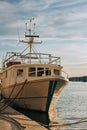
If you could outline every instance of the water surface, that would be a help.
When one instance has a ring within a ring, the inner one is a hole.
[[[64,90],[60,97],[59,96],[59,100],[57,102],[56,106],[55,106],[57,111],[59,114],[62,120],[64,126],[64,124],[65,124],[64,128],[65,127],[66,130],[68,129],[69,130],[87,130],[87,83],[85,82],[70,82]]]

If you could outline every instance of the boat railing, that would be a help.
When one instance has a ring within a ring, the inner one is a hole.
[[[24,54],[17,52],[7,52],[6,58],[5,59],[3,63],[4,66],[6,66],[6,63],[10,61],[21,61],[21,63],[38,63],[43,64],[41,63],[49,64],[53,64],[60,65],[61,64],[61,60],[60,57],[56,57],[51,55],[52,54],[40,53],[28,53]]]
[[[61,70],[61,76],[66,78],[67,79],[68,79],[68,75],[65,71]]]

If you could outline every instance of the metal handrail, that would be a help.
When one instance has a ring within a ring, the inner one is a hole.
[[[61,70],[62,74],[61,72],[61,77],[64,73],[65,76],[62,77],[66,77],[68,80],[69,76],[68,78],[68,73],[64,72],[66,71]]]
[[[55,63],[56,65],[60,65],[61,64],[61,60],[60,57],[56,57],[51,55],[52,54],[38,53],[37,52],[37,56],[35,53],[30,53],[22,54],[18,52],[7,52],[6,58],[5,59],[3,63],[4,67],[6,63],[10,61],[16,61],[21,60],[23,62],[24,61],[25,62],[27,60],[32,59],[32,60],[31,64],[32,62],[33,64],[34,60],[38,60],[39,64],[40,63],[54,64]]]

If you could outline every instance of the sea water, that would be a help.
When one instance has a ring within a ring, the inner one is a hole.
[[[43,113],[34,111],[27,111],[21,110],[22,112],[34,120],[38,122],[45,127],[50,130],[87,130],[87,82],[69,82],[69,84],[65,87],[63,91],[60,95],[59,97],[54,97],[57,98],[57,101],[53,110],[48,114]]]
[[[61,120],[62,124],[61,122],[62,125],[60,126],[61,130],[63,129],[66,130],[87,130],[87,83],[85,82],[70,82],[65,88],[60,97],[59,97],[55,107],[56,111],[57,109],[58,117],[59,115]]]

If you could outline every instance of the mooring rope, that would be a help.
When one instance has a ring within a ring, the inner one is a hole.
[[[9,105],[13,104],[13,103],[18,96],[20,94],[24,87],[27,81],[27,79],[26,79],[23,85],[19,91],[18,91],[17,95],[13,98],[11,99],[13,100],[9,100],[12,94],[15,87],[13,89],[9,97],[6,102],[6,104],[2,104],[4,105],[0,108],[0,112],[6,109]],[[16,84],[15,85],[16,87]]]
[[[60,128],[61,127],[74,125],[82,123],[87,122],[87,117],[83,118],[82,118],[79,120],[74,122],[66,123],[59,123],[58,125],[58,122],[54,122],[51,124],[45,125],[47,124],[39,123],[39,124],[45,127],[50,128],[55,127]]]

